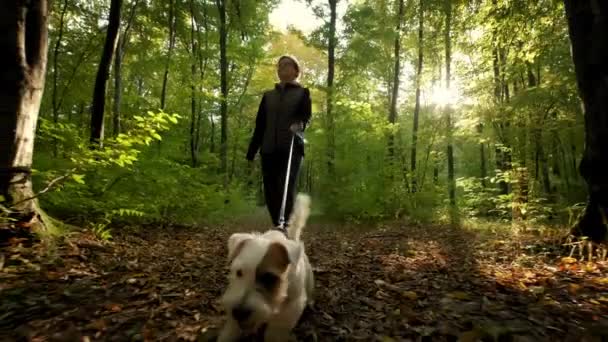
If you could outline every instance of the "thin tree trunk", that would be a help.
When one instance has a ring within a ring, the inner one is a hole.
[[[191,28],[191,114],[190,137],[190,147],[192,167],[198,167],[198,160],[197,131],[196,127],[197,119],[196,96],[196,80],[197,50],[195,36],[195,27],[196,23],[194,9],[194,1],[190,0]]]
[[[0,198],[0,204],[14,212],[15,218],[32,223],[34,229],[45,229],[37,202],[34,198],[31,177],[35,135],[41,100],[43,95],[47,63],[48,41],[48,32],[47,23],[48,19],[47,2],[43,0],[32,0],[30,1],[0,1],[0,8],[0,59],[0,130]]]
[[[117,136],[121,130],[121,113],[122,91],[122,62],[129,39],[129,33],[131,25],[134,19],[135,13],[139,0],[134,0],[134,2],[129,15],[126,28],[123,33],[119,36],[115,55],[114,66],[114,92],[113,115],[113,136]]]
[[[482,187],[486,188],[487,184],[486,180],[487,176],[486,155],[485,148],[485,144],[482,139],[479,144],[480,150],[479,148],[480,154],[480,175]],[[484,124],[480,123],[477,126],[477,130],[481,138],[483,131],[483,125]]]
[[[417,143],[418,137],[419,115],[420,111],[421,79],[423,68],[423,54],[424,12],[423,1],[420,0],[419,5],[419,16],[418,39],[418,56],[416,76],[416,86],[415,105],[413,123],[413,133],[412,138],[411,159],[410,166],[412,177],[411,183],[412,185],[411,189],[413,193],[417,191],[416,163],[417,159]]]
[[[91,127],[91,132],[90,141],[93,146],[103,146],[104,128],[104,121],[105,99],[107,82],[113,55],[115,50],[117,38],[120,26],[121,9],[122,5],[122,0],[112,0],[110,8],[109,23],[105,42],[96,77],[92,104]]]
[[[596,0],[565,0],[565,7],[567,16],[573,56],[579,91],[584,106],[585,128],[585,147],[582,160],[579,167],[581,175],[587,183],[589,192],[587,205],[573,233],[586,236],[595,241],[606,241],[608,233],[606,219],[608,212],[608,156],[608,97],[608,69],[606,65],[608,58],[608,11],[608,2]]]
[[[169,45],[165,62],[165,67],[163,75],[163,79],[161,91],[160,105],[160,109],[163,110],[165,109],[166,101],[166,90],[168,82],[170,65],[173,52],[175,44],[175,33],[176,17],[174,13],[175,11],[175,0],[169,0],[169,19],[168,23],[169,31]]]
[[[446,107],[446,111],[448,135],[447,155],[448,163],[448,188],[449,198],[451,206],[456,206],[455,183],[454,156],[453,149],[453,138],[452,115],[452,109],[450,104],[448,103]],[[445,79],[447,93],[449,94],[451,89],[451,44],[452,0],[445,0],[446,13],[445,42],[446,62],[446,81]]]
[[[65,16],[67,11],[68,5],[68,0],[64,0],[63,6],[61,10],[59,26],[58,31],[58,36],[54,46],[53,55],[53,77],[52,100],[52,105],[53,121],[55,124],[59,122],[59,117],[58,94],[57,90],[58,76],[58,61],[60,49],[63,38],[64,25],[65,21]],[[53,143],[53,154],[56,158],[58,154],[58,141],[55,139]]]
[[[327,114],[327,162],[329,177],[333,178],[335,174],[335,120],[333,110],[334,82],[335,74],[335,50],[337,39],[336,41],[337,4],[338,0],[328,0],[330,11],[330,16],[328,44],[328,64],[327,87],[327,100],[326,104]]]
[[[221,163],[220,170],[223,175],[224,181],[224,187],[228,186],[227,162],[228,146],[228,110],[227,106],[228,92],[228,71],[227,48],[227,38],[226,13],[226,0],[216,0],[217,7],[219,12],[219,33],[220,55],[220,75],[221,91],[220,114],[221,119],[220,154],[220,159]]]
[[[117,136],[120,132],[120,125],[121,121],[120,114],[120,109],[122,97],[122,76],[121,72],[122,60],[122,44],[123,36],[120,36],[118,40],[114,63],[114,91],[113,114],[112,120],[113,126],[113,136]]]
[[[398,0],[398,10],[396,31],[396,35],[394,45],[394,72],[391,102],[389,114],[389,121],[391,124],[395,124],[397,119],[397,109],[398,95],[400,80],[400,61],[401,39],[402,24],[404,15],[404,0]],[[388,147],[389,155],[392,164],[394,156],[394,135],[392,132],[389,137]]]

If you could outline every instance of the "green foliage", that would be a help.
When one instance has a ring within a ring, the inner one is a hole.
[[[418,41],[418,2],[406,2],[401,34],[400,77],[396,123],[388,123],[394,74],[397,1],[350,1],[344,15],[339,17],[336,69],[332,108],[334,126],[330,127],[327,115],[327,2],[313,7],[325,24],[306,35],[294,28],[284,33],[272,31],[266,16],[279,1],[247,2],[228,7],[228,116],[225,121],[227,174],[220,174],[222,131],[220,114],[219,25],[217,8],[213,2],[175,2],[176,45],[169,55],[168,3],[138,2],[122,63],[122,89],[114,89],[114,82],[108,82],[105,142],[101,148],[91,148],[88,139],[88,109],[95,72],[95,63],[104,41],[98,22],[107,16],[108,4],[100,1],[84,2],[78,0],[68,6],[62,38],[56,53],[49,53],[49,70],[36,141],[35,170],[36,189],[42,189],[55,180],[51,191],[41,196],[42,205],[54,215],[84,221],[98,218],[97,234],[110,238],[109,225],[136,222],[194,224],[223,221],[252,213],[260,191],[247,183],[261,184],[260,173],[250,175],[244,159],[262,93],[276,82],[276,58],[284,53],[297,56],[303,68],[299,82],[311,89],[313,116],[306,132],[306,155],[300,175],[300,190],[312,192],[314,209],[336,219],[359,221],[406,217],[415,222],[446,221],[457,214],[466,218],[507,222],[512,218],[518,167],[526,167],[529,195],[518,208],[532,225],[568,220],[567,208],[585,198],[586,190],[576,168],[583,146],[582,121],[562,3],[553,1],[525,2],[453,2],[451,87],[456,95],[451,107],[453,129],[447,124],[445,104],[437,96],[445,86],[444,1],[426,2],[424,42]],[[420,42],[424,55],[415,173],[411,171],[412,140],[416,62]],[[456,208],[449,205],[447,183],[447,141],[453,140],[457,185]],[[50,13],[52,47],[59,41],[61,2],[55,2]],[[114,95],[121,91],[120,132],[114,132]],[[165,110],[183,115],[146,112],[158,107],[166,74]],[[501,196],[498,185],[507,183],[510,192]],[[332,175],[328,167],[328,155],[335,156]],[[389,154],[389,138],[394,135],[394,151]],[[143,215],[125,215],[129,209]],[[329,152],[330,138],[335,149]],[[482,160],[486,170],[482,177]]]

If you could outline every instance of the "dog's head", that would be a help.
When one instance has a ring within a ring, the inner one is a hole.
[[[243,331],[250,331],[257,330],[263,323],[267,322],[270,316],[277,311],[287,296],[289,270],[300,257],[301,249],[300,245],[283,237],[282,232],[263,236],[241,233],[233,234],[228,240],[228,257],[230,265],[228,278],[230,283],[222,298],[222,303],[228,315],[231,315]]]

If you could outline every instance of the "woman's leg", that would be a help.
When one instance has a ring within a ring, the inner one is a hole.
[[[269,154],[263,154],[261,157],[263,180],[265,202],[272,221],[276,227],[279,223],[280,197],[279,183],[278,181],[279,174],[277,173],[276,156]]]

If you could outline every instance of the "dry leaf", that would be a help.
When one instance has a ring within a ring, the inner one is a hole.
[[[414,301],[418,299],[416,292],[412,291],[406,291],[402,293],[403,296],[408,299]]]
[[[603,277],[601,278],[597,278],[593,279],[593,282],[600,285],[608,285],[608,277]]]
[[[112,312],[121,312],[122,310],[122,309],[121,305],[117,304],[110,304],[106,306],[106,309]]]
[[[570,257],[563,257],[561,260],[562,263],[565,264],[573,264],[577,262],[577,259]]]
[[[457,292],[452,292],[448,294],[448,297],[455,299],[462,300],[470,300],[470,296],[468,293],[461,291],[455,291]]]
[[[576,284],[572,283],[568,285],[568,291],[571,295],[575,295],[582,287],[583,286]]]

